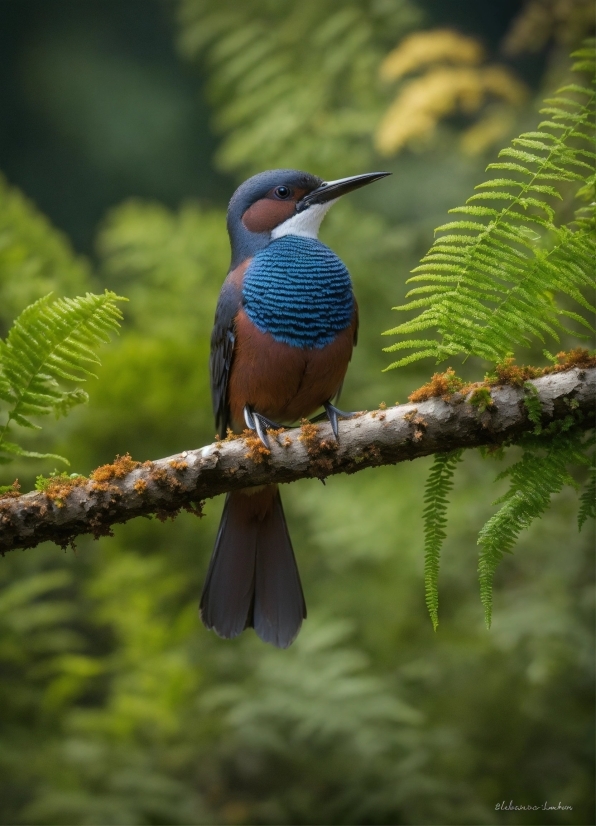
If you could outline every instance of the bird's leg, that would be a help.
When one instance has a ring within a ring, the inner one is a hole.
[[[284,427],[280,424],[275,422],[256,412],[248,403],[244,408],[244,416],[245,422],[248,428],[255,431],[263,444],[268,449],[270,449],[270,445],[266,431],[268,429],[272,429],[276,430]]]
[[[255,424],[252,411],[248,403],[244,408],[243,412],[246,425],[248,429],[255,430]]]
[[[323,404],[325,412],[318,415],[310,420],[313,423],[325,420],[327,418],[331,424],[332,430],[337,441],[339,442],[339,434],[338,421],[339,417],[344,418],[351,418],[358,414],[355,412],[352,413],[343,411],[334,406],[329,400]]]

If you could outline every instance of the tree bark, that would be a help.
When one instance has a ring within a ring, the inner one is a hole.
[[[254,436],[238,437],[151,462],[133,463],[128,456],[94,472],[89,480],[56,481],[45,491],[0,497],[0,554],[12,549],[33,547],[47,539],[66,547],[80,534],[109,535],[113,524],[153,514],[162,519],[175,516],[182,508],[199,513],[202,500],[237,489],[271,483],[288,483],[304,477],[324,477],[339,473],[353,473],[371,467],[392,464],[440,452],[508,443],[535,429],[524,400],[532,396],[540,401],[543,426],[572,414],[584,430],[593,427],[596,404],[596,368],[584,369],[576,368],[538,378],[521,387],[506,385],[491,388],[492,403],[487,410],[470,403],[471,394],[453,396],[363,413],[340,422],[340,443],[336,443],[328,423],[270,433],[271,451],[266,451]]]

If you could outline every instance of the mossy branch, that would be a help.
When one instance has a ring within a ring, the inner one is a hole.
[[[253,436],[231,437],[199,449],[143,464],[126,457],[96,470],[89,478],[59,476],[37,491],[21,495],[17,490],[0,495],[0,551],[31,547],[49,539],[64,547],[81,534],[110,535],[112,525],[137,517],[154,514],[161,519],[175,516],[182,508],[201,514],[201,501],[232,490],[269,483],[285,483],[308,477],[322,478],[339,473],[354,473],[370,467],[393,464],[436,453],[486,445],[493,446],[514,442],[537,427],[525,403],[528,393],[527,387],[504,384],[490,387],[491,405],[470,404],[474,391],[430,398],[426,401],[369,412],[341,422],[339,446],[334,440],[329,425],[304,424],[300,429],[271,432],[272,450],[268,453]],[[596,368],[575,367],[532,380],[541,407],[543,428],[556,421],[566,422],[572,414],[577,427],[586,430],[593,426],[596,403]]]

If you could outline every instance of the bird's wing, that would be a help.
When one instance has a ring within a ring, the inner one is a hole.
[[[353,339],[353,347],[357,346],[358,339],[359,323],[359,308],[356,300],[354,296],[354,309],[352,321]],[[343,387],[344,380],[343,379],[333,399],[336,405],[338,403],[340,398]],[[351,361],[351,355],[350,358]]]
[[[225,281],[219,296],[211,339],[210,374],[213,409],[218,433],[224,438],[230,423],[230,411],[227,395],[228,385],[235,344],[235,318],[241,306],[242,294],[241,283],[234,277],[235,273],[231,273]]]

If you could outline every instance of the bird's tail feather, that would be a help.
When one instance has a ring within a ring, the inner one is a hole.
[[[235,637],[247,627],[253,627],[261,639],[281,648],[287,648],[295,638],[306,615],[306,609],[297,566],[286,524],[280,495],[276,485],[269,485],[257,492],[241,491],[228,494],[201,599],[200,609],[201,617],[206,626],[225,638]]]

